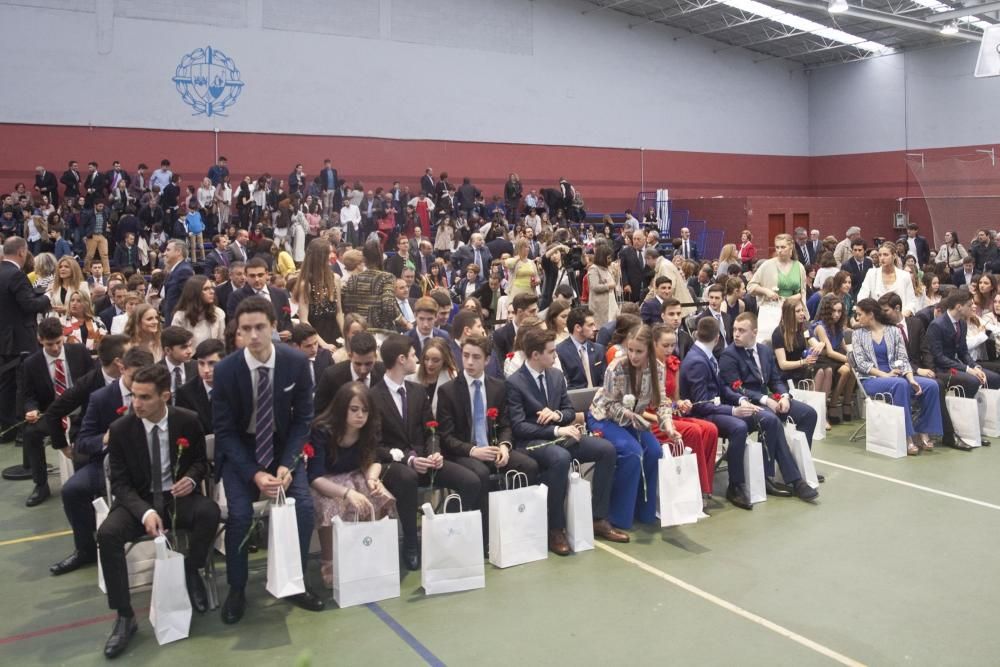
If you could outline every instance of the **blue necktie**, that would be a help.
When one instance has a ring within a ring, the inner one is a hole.
[[[482,384],[481,380],[474,380],[473,385],[474,394],[473,403],[474,439],[476,446],[485,446],[489,444],[487,434],[485,405],[481,390]]]
[[[545,384],[545,377],[543,373],[538,376],[538,384],[543,400],[544,405],[547,406],[548,398],[546,389]]]
[[[258,370],[257,395],[257,406],[255,426],[256,450],[257,463],[265,469],[269,469],[274,459],[273,436],[273,393],[268,368],[261,366]]]

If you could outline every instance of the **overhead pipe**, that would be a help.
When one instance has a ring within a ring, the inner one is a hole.
[[[861,8],[850,4],[848,10],[842,14],[857,18],[912,30],[941,36],[941,27],[918,20]],[[767,0],[774,4],[789,5],[826,13],[828,9],[828,3],[820,0]],[[981,34],[960,30],[957,34],[951,35],[951,37],[977,43],[981,41]]]

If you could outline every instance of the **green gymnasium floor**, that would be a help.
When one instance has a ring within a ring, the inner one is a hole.
[[[499,571],[487,565],[487,589],[434,597],[423,596],[418,573],[406,574],[400,598],[369,606],[311,614],[274,599],[264,591],[264,572],[252,574],[247,615],[238,626],[223,626],[216,611],[193,619],[191,638],[160,648],[142,610],[139,633],[117,663],[133,665],[291,665],[307,650],[313,665],[531,665],[789,665],[1000,665],[1000,633],[996,632],[996,554],[1000,547],[1000,485],[995,484],[1000,445],[967,453],[947,449],[895,461],[864,453],[863,443],[848,443],[852,427],[840,426],[814,448],[817,467],[828,478],[816,507],[795,499],[773,498],[747,512],[727,506],[694,527],[634,531],[633,542]],[[57,578],[49,576],[47,566],[68,554],[73,544],[57,497],[30,511],[23,506],[31,482],[0,482],[0,573],[5,611],[0,618],[0,665],[94,665],[106,663],[101,653],[112,619],[92,567]],[[0,467],[20,461],[18,450],[0,447]],[[148,593],[134,595],[137,611],[148,605]],[[312,562],[308,578],[318,585],[318,565]],[[717,493],[726,479],[718,476]]]

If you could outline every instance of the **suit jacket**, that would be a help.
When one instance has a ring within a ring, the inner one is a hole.
[[[172,317],[174,309],[179,299],[184,286],[188,279],[194,276],[194,271],[191,263],[187,260],[182,260],[171,270],[163,284],[164,296],[159,307],[165,320],[169,322]]]
[[[415,326],[405,334],[412,340],[415,351],[418,357],[419,357],[422,351],[422,347],[419,334]],[[433,338],[442,338],[445,342],[450,343],[451,339],[450,335],[444,330],[436,327],[434,327],[431,336]],[[457,361],[456,362],[460,361],[460,357]]]
[[[55,174],[51,172],[46,171],[40,175],[36,173],[34,186],[38,189],[40,195],[47,196],[53,205],[57,205],[59,200],[58,185]]]
[[[723,343],[721,334],[714,350],[717,360],[725,348],[732,345],[732,319],[729,313],[720,313],[723,321],[722,332],[725,336],[725,343]],[[699,314],[695,321],[699,321],[705,317],[712,317],[710,312],[707,308]]]
[[[852,257],[842,264],[841,269],[851,274],[852,282],[852,286],[851,291],[853,296],[856,297],[862,285],[864,278],[868,271],[874,267],[873,262],[869,258],[865,257],[860,268],[854,258]]]
[[[76,441],[79,434],[83,417],[86,413],[89,405],[91,395],[95,393],[106,386],[102,369],[98,365],[78,379],[74,378],[74,384],[53,401],[45,411],[40,421],[45,432],[49,435],[54,449],[62,449],[68,446],[66,434],[61,425],[61,420],[77,412],[76,416],[71,418],[70,433],[70,439]]]
[[[47,312],[50,308],[49,298],[44,294],[36,294],[22,269],[9,261],[0,261],[0,312],[4,315],[0,319],[0,356],[15,356],[20,353],[38,350],[37,333],[37,314]]]
[[[123,405],[120,381],[116,381],[98,390],[91,395],[78,433],[74,443],[74,450],[81,455],[89,456],[93,459],[101,459],[106,453],[103,437],[112,423],[120,417],[118,411]]]
[[[283,290],[269,285],[267,287],[277,320],[276,325],[276,331],[286,331],[292,329],[290,304],[287,293]],[[255,294],[251,284],[247,283],[240,289],[235,291],[229,296],[226,309],[228,320],[232,320],[239,305],[244,299]]]
[[[970,366],[975,368],[976,364],[969,353],[966,340],[969,325],[964,320],[959,322],[959,332],[957,336],[948,314],[944,313],[933,321],[927,331],[928,346],[933,359],[933,370],[940,372],[946,372],[953,368],[963,372]]]
[[[421,177],[420,182],[421,192],[426,194],[433,199],[435,192],[435,182],[432,176],[426,174]]]
[[[213,433],[211,402],[203,382],[196,372],[193,377],[189,377],[188,381],[178,389],[176,397],[176,406],[184,408],[197,414],[203,431],[206,435]]]
[[[98,316],[104,324],[106,331],[110,332],[112,323],[115,316],[119,314],[113,304],[107,308],[101,311]]]
[[[557,345],[556,349],[565,378],[569,389],[586,388],[586,375],[574,340],[571,335]],[[587,341],[586,346],[589,360],[591,377],[593,387],[603,387],[604,381],[606,348],[602,345]]]
[[[198,378],[198,366],[196,360],[192,359],[183,364],[184,374],[184,384],[190,382],[192,378]],[[166,359],[162,359],[156,364],[158,365],[167,368]]]
[[[963,267],[962,270],[954,272],[952,275],[952,282],[957,287],[967,287],[976,274],[975,271],[967,277]]]
[[[600,327],[595,337],[597,343],[606,347],[609,344],[614,332],[618,320],[611,320]]]
[[[658,298],[652,296],[643,302],[640,308],[640,315],[644,323],[651,325],[662,323],[661,310],[662,305]]]
[[[700,258],[697,243],[693,239],[689,239],[689,256],[690,257],[686,258],[697,262]],[[676,253],[683,255],[683,244],[677,248]]]
[[[929,245],[925,237],[918,235],[913,239],[917,255],[916,258],[920,267],[925,266],[930,260],[930,250]],[[898,240],[908,244],[909,239],[908,235],[903,234]]]
[[[691,335],[686,330],[679,328],[676,333],[677,341],[675,348],[674,355],[683,361],[688,352],[694,344],[694,341]]]
[[[797,260],[806,266],[816,263],[816,254],[815,250],[810,242],[806,240],[805,247],[805,252],[803,252],[803,247],[798,244],[798,242],[794,242],[795,254]]]
[[[214,273],[216,267],[220,265],[228,267],[231,261],[228,251],[224,252],[220,251],[218,248],[214,248],[205,258],[205,274],[211,277]]]
[[[927,335],[927,327],[923,318],[916,316],[905,318],[906,333],[905,340],[907,352],[911,365],[915,369],[919,368],[934,369],[934,359],[930,352],[929,343]]]
[[[48,367],[47,358],[43,350],[38,350],[25,359],[23,365],[23,403],[25,412],[34,410],[45,411],[55,399],[55,391]],[[84,345],[67,343],[64,346],[66,361],[66,371],[69,376],[68,380],[73,383],[84,377],[94,366],[89,352]]]
[[[95,200],[104,198],[107,189],[104,175],[99,172],[95,172],[84,177],[83,187],[85,198],[86,207],[91,209]],[[89,192],[89,190],[94,190],[94,192]]]
[[[239,475],[249,482],[262,467],[257,463],[255,436],[248,432],[253,411],[253,385],[244,352],[237,352],[228,356],[215,366],[212,397],[213,431],[216,438],[216,462],[219,470],[228,465],[233,466]],[[273,375],[274,453],[274,466],[291,467],[291,463],[300,453],[308,435],[313,415],[312,381],[306,356],[286,345],[275,345],[273,351],[276,357]]]
[[[112,258],[111,265],[113,268],[123,270],[127,268],[131,268],[138,271],[140,264],[138,246],[127,246],[123,243],[119,243],[115,248]]]
[[[114,422],[109,431],[109,479],[114,499],[113,507],[125,507],[136,520],[141,521],[144,514],[153,508],[152,476],[158,472],[152,470],[147,436],[143,421],[131,413]],[[196,492],[198,486],[205,478],[208,471],[205,438],[196,414],[182,408],[168,407],[167,425],[171,472],[177,470],[174,481],[187,477],[194,481]],[[180,451],[177,443],[180,438],[186,438],[190,444],[186,450]]]
[[[493,331],[493,346],[498,359],[504,359],[508,353],[512,352],[515,336],[514,323],[510,321]]]
[[[741,380],[743,393],[757,406],[761,398],[776,393],[783,394],[788,393],[788,386],[776,364],[773,352],[769,346],[756,344],[757,353],[760,360],[760,370],[747,353],[747,349],[732,345],[728,346],[719,359],[719,375],[722,383],[731,386],[734,381]]]
[[[619,253],[622,286],[631,286],[631,293],[627,299],[631,301],[638,301],[642,287],[645,264],[641,256],[642,251],[636,251],[632,246],[624,246]]]
[[[242,248],[235,242],[229,245],[227,252],[231,261],[247,262],[250,259],[251,255],[247,248]]]
[[[545,374],[546,395],[544,398],[535,379],[527,364],[525,364],[507,379],[507,400],[509,415],[512,425],[515,446],[520,447],[527,445],[534,441],[555,439],[556,427],[572,424],[575,419],[575,410],[568,394],[567,383],[562,372],[554,368],[546,369]],[[561,419],[556,423],[541,425],[537,423],[537,413],[546,406],[561,413]]]
[[[234,291],[234,287],[231,281],[228,281],[216,287],[216,304],[226,312],[228,308],[228,300]],[[227,321],[228,319],[228,311],[227,313]]]
[[[376,440],[382,445],[379,449],[379,458],[383,461],[392,461],[389,450],[396,448],[408,453],[407,456],[427,457],[424,432],[426,423],[434,420],[426,390],[424,385],[409,381],[404,381],[407,401],[407,419],[405,423],[384,379],[373,386],[371,393],[373,405],[380,414],[380,429]]]
[[[396,253],[388,258],[385,263],[385,270],[393,274],[396,278],[400,278],[405,265],[406,258],[398,253]]]
[[[321,374],[317,373],[317,384],[314,399],[315,413],[319,414],[331,403],[337,392],[344,385],[352,382],[352,373],[350,359],[329,366]],[[374,387],[382,378],[385,372],[384,365],[377,361],[369,373],[370,381],[369,387]]]
[[[722,382],[713,365],[715,361],[695,344],[689,351],[682,362],[678,375],[680,384],[678,393],[694,403],[690,416],[701,418],[708,418],[714,416],[732,416],[732,406],[739,404],[741,396],[727,384]],[[721,402],[718,406],[712,402],[717,396]]]
[[[464,373],[459,373],[455,379],[438,387],[437,414],[443,453],[450,458],[469,456],[474,446],[471,442],[473,438],[473,410],[469,393],[470,389]],[[495,423],[495,439],[497,443],[512,443],[512,432],[507,407],[506,386],[504,381],[484,375],[486,397],[485,410],[496,409],[498,414]],[[486,437],[490,436],[488,424]]]
[[[452,263],[454,270],[464,274],[467,266],[475,263],[475,250],[469,243],[458,249],[452,256]],[[480,249],[480,256],[483,272],[479,273],[479,277],[488,276],[488,274],[492,260],[492,255],[488,246],[484,244]]]
[[[80,196],[80,188],[82,180],[82,176],[77,172],[70,170],[65,170],[60,178],[60,182],[65,186],[64,195],[67,198],[72,198]]]
[[[314,385],[317,385],[320,379],[328,368],[333,364],[332,353],[328,350],[324,348],[318,349],[316,357],[311,361],[313,369]]]

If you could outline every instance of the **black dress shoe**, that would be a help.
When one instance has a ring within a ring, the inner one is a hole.
[[[323,600],[318,596],[307,590],[304,593],[292,596],[288,598],[290,602],[305,610],[315,612],[322,611],[325,607]]]
[[[83,566],[91,564],[96,562],[96,555],[75,551],[64,559],[49,567],[51,575],[57,576],[71,572]]]
[[[48,484],[41,485],[36,485],[24,504],[28,507],[33,507],[40,504],[50,497],[51,493]]]
[[[403,561],[406,568],[410,571],[416,571],[420,569],[420,562],[421,554],[419,546],[410,546],[404,547],[403,554]]]
[[[112,659],[124,652],[132,636],[136,633],[138,626],[135,615],[127,617],[118,616],[113,627],[113,629],[105,645],[104,654],[106,658]]]
[[[969,452],[974,448],[967,444],[963,441],[959,439],[952,443],[946,446],[962,451]]]
[[[807,501],[815,500],[819,495],[818,491],[809,486],[805,481],[800,479],[794,483],[794,494],[800,499]]]
[[[240,621],[244,615],[246,604],[245,591],[242,589],[231,588],[221,609],[221,617],[224,624],[234,624]]]
[[[749,491],[744,483],[739,485],[729,485],[726,492],[726,497],[729,502],[735,506],[747,510],[752,510],[753,506],[750,500]]]
[[[193,609],[199,613],[204,613],[208,608],[208,597],[204,582],[197,569],[186,570],[186,579],[187,589]]]
[[[991,446],[991,442],[987,439],[983,438],[982,440],[981,438],[981,445],[985,447],[987,447]]]
[[[819,473],[817,473],[817,479],[819,483],[825,483],[825,476]]]
[[[769,478],[765,478],[765,487],[767,495],[778,497],[790,497],[793,495],[793,491],[791,487],[785,484],[777,482]]]

